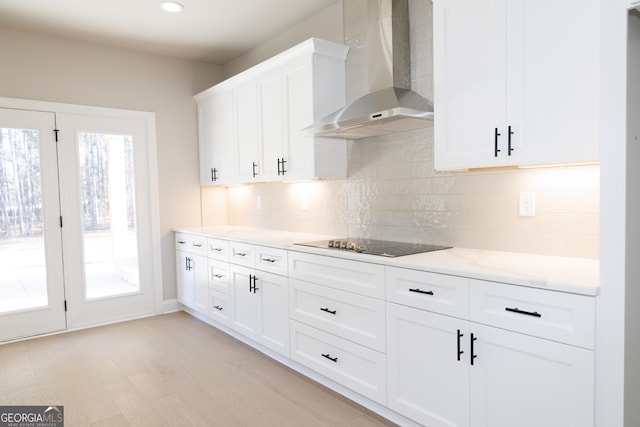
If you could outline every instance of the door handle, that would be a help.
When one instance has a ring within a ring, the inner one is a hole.
[[[498,132],[498,128],[496,126],[494,136],[494,157],[497,157],[499,152],[501,151],[498,147],[498,138],[502,135]]]

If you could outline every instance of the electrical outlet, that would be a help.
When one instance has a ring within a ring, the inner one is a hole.
[[[535,192],[519,192],[519,217],[535,217]]]

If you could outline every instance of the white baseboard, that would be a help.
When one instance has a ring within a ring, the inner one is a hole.
[[[170,300],[164,300],[163,303],[162,314],[166,314],[168,313],[175,312],[183,310],[183,308],[181,304],[176,300],[178,299],[174,299]]]

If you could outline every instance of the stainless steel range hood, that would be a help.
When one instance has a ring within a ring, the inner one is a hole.
[[[433,126],[433,102],[411,90],[409,22],[408,0],[369,0],[368,5],[368,23],[367,34],[368,72],[370,92],[344,107],[303,130],[308,134],[346,139],[358,139],[400,132]]]

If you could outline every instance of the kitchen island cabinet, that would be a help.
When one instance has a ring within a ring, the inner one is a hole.
[[[594,0],[581,1],[527,0],[434,0],[434,88],[435,100],[435,168],[442,170],[524,165],[536,165],[598,162],[598,103],[592,98],[598,87],[598,23],[599,3]]]
[[[208,244],[210,311],[188,304],[186,310],[292,368],[401,425],[412,426],[594,426],[594,404],[595,297],[597,293],[597,261],[457,248],[394,258],[381,257],[293,245],[297,242],[320,240],[319,236],[235,227],[216,227],[199,233]],[[224,279],[227,266],[229,279]]]

